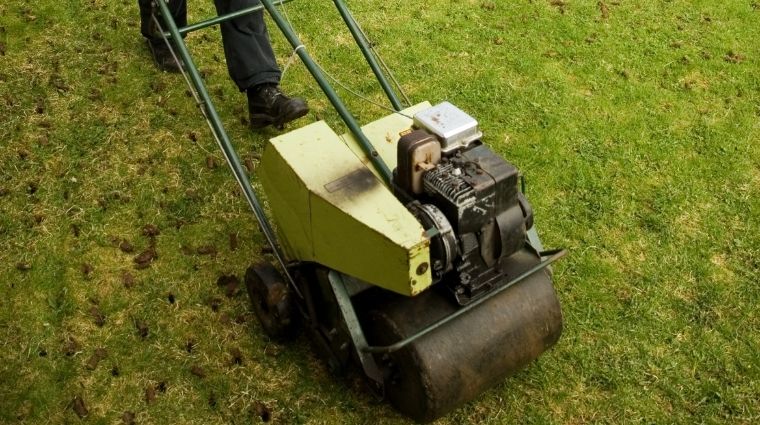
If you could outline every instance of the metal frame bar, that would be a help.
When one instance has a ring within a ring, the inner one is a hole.
[[[362,367],[365,373],[375,385],[375,390],[382,393],[384,386],[384,382],[383,375],[374,358],[368,349],[369,347],[352,302],[341,273],[331,270],[328,274],[328,279],[343,317],[352,339],[353,344]]]
[[[182,35],[257,11],[263,8],[267,11],[336,110],[386,184],[390,186],[392,178],[391,171],[363,131],[340,97],[308,53],[305,47],[275,6],[291,0],[261,0],[262,4],[190,25],[179,29],[170,14],[165,0],[156,0],[163,19],[170,29],[163,35],[174,40],[181,58],[187,66],[191,81],[201,97],[202,102],[208,110],[208,118],[213,131],[218,138],[227,159],[225,141],[230,142],[223,127],[218,121],[218,116],[203,85],[196,68],[182,39]],[[400,101],[391,87],[370,50],[369,44],[345,5],[339,0],[335,0],[336,5],[352,34],[386,94],[397,112],[402,108]],[[229,149],[234,160],[238,158],[233,149]],[[234,163],[229,163],[239,181]]]
[[[480,305],[509,288],[548,266],[552,263],[566,255],[567,251],[563,249],[541,252],[539,257],[549,257],[516,277],[509,282],[500,287],[495,289],[481,298],[479,298],[440,320],[428,326],[416,333],[402,340],[390,345],[382,346],[366,346],[361,349],[366,353],[383,354],[391,353],[400,349],[440,327],[452,321]]]
[[[300,292],[287,267],[284,256],[277,242],[275,234],[256,195],[240,160],[226,132],[219,116],[206,89],[201,76],[191,57],[186,45],[172,16],[167,4],[167,0],[156,0],[160,13],[161,18],[168,28],[172,42],[184,64],[183,67],[199,97],[199,106],[208,123],[231,170],[242,191],[245,198],[256,218],[264,235],[268,242],[289,283],[296,293],[301,296]]]
[[[185,35],[191,32],[195,31],[215,25],[216,25],[235,18],[260,11],[264,9],[263,5],[257,5],[251,7],[242,9],[231,13],[222,15],[195,23],[178,29],[178,30],[181,35]],[[278,0],[274,2],[277,5],[281,5],[289,2],[293,0]],[[165,32],[165,36],[169,37],[171,35]]]
[[[362,130],[358,123],[316,64],[307,52],[305,47],[285,19],[276,8],[271,0],[260,0],[274,21],[320,87],[360,145],[365,153],[387,185],[391,186],[392,175],[391,171]]]
[[[373,72],[380,85],[388,98],[395,111],[403,110],[403,106],[398,96],[388,81],[371,49],[371,45],[359,27],[358,24],[348,9],[345,3],[341,0],[333,0],[335,5],[344,21]]]
[[[168,31],[162,32],[167,41],[171,42],[184,63],[183,71],[196,93],[199,107],[207,121],[216,140],[268,242],[290,285],[299,296],[303,297],[291,274],[271,226],[208,93],[198,70],[190,55],[182,36],[190,32],[221,23],[234,18],[266,9],[302,61],[319,85],[386,183],[390,184],[392,176],[387,166],[319,68],[306,51],[294,31],[275,7],[291,0],[260,0],[263,4],[179,28],[171,15],[166,0],[155,0]],[[567,254],[565,249],[541,252],[537,255],[543,260],[505,284],[408,337],[387,346],[369,346],[353,305],[351,297],[341,274],[335,271],[329,271],[328,279],[352,338],[354,346],[364,371],[379,391],[383,392],[383,375],[372,354],[387,354],[398,350],[465,314],[499,294],[545,268]],[[342,0],[333,0],[341,15],[383,89],[396,110],[401,110],[401,103],[379,66],[368,42]],[[540,242],[534,228],[529,230],[528,239],[540,250]]]

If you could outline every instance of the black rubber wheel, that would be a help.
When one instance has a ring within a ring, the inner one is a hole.
[[[296,327],[294,309],[291,290],[277,269],[268,262],[262,262],[248,268],[245,275],[245,283],[253,310],[267,336],[278,340],[287,339],[293,335]]]

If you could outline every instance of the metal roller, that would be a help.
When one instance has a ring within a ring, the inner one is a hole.
[[[486,389],[502,381],[528,364],[557,342],[562,331],[562,317],[549,272],[543,269],[485,302],[460,318],[433,331],[396,352],[384,356],[378,360],[386,368],[385,391],[387,397],[398,410],[420,422],[428,422],[445,414],[463,403],[472,400]],[[371,344],[384,345],[406,338],[433,322],[454,312],[458,307],[445,291],[431,290],[415,298],[392,296],[379,302],[375,299],[367,314],[363,316],[364,326]],[[504,268],[524,269],[538,263],[538,258],[524,249],[504,264]]]

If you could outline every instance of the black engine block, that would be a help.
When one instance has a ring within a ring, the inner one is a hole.
[[[434,281],[442,280],[450,287],[458,303],[465,304],[490,290],[502,278],[499,266],[500,259],[508,257],[524,246],[527,231],[532,225],[532,211],[518,188],[519,173],[516,167],[503,159],[478,140],[441,154],[434,135],[422,130],[417,130],[401,137],[399,142],[398,161],[394,182],[397,195],[418,219],[431,236],[431,260]]]

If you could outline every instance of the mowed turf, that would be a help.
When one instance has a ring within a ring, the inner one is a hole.
[[[760,53],[760,2],[749,0],[656,1],[568,0],[377,2],[358,0],[348,3],[414,102],[448,100],[479,119],[487,143],[522,170],[544,245],[569,248],[571,254],[554,268],[556,289],[564,311],[564,333],[557,346],[522,371],[438,423],[757,423],[760,419]],[[135,0],[9,0],[0,5],[0,423],[406,423],[405,419],[372,397],[358,378],[332,378],[311,351],[305,337],[285,345],[268,341],[248,309],[246,296],[236,281],[250,263],[265,257],[262,237],[180,76],[155,71],[139,33]],[[330,2],[297,0],[284,8],[310,51],[332,76],[376,102],[385,101]],[[187,38],[227,128],[255,181],[259,153],[275,131],[249,132],[244,99],[228,79],[218,30],[210,29]],[[272,39],[284,69],[285,90],[308,98],[313,112],[289,128],[322,119],[344,131],[335,113],[270,21]],[[340,89],[359,121],[368,122],[388,113]],[[191,21],[213,15],[212,1],[190,1]]]

